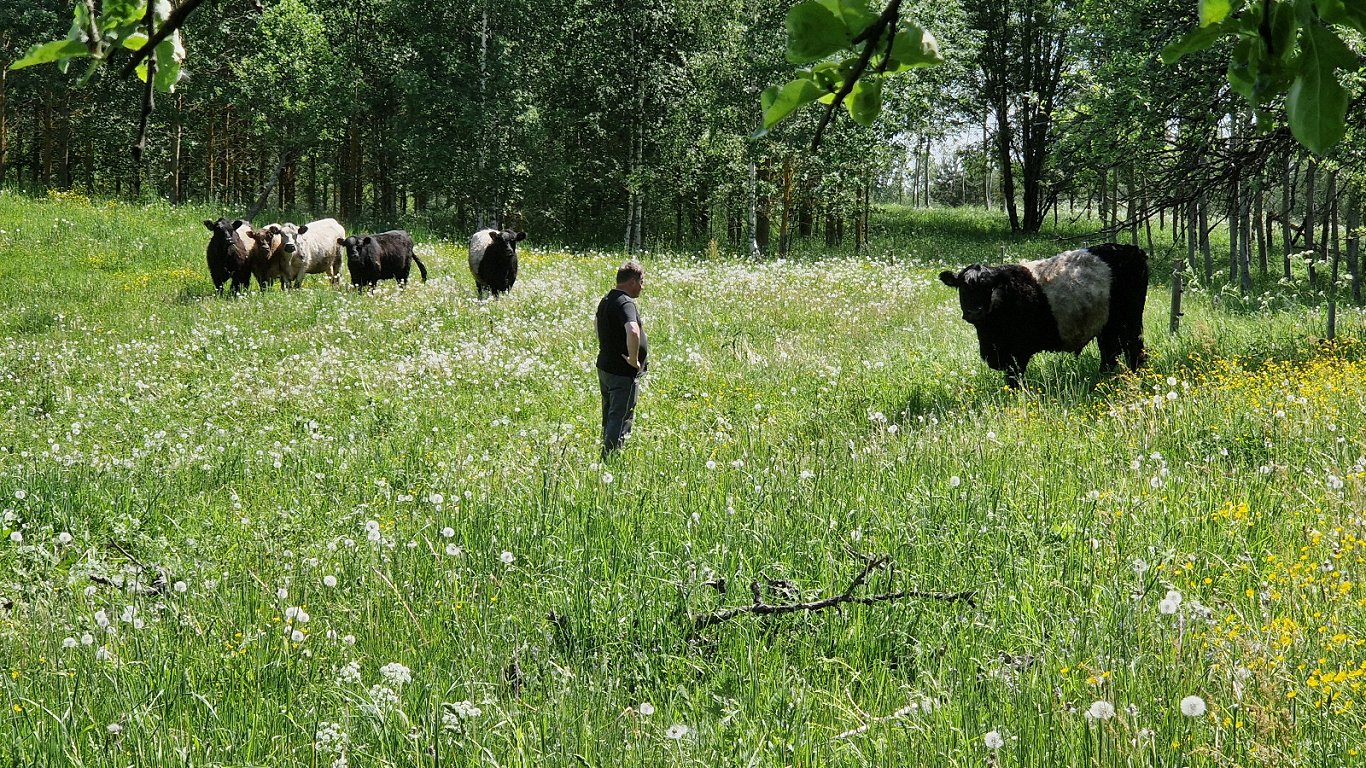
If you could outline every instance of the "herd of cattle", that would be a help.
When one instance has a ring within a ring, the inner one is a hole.
[[[256,229],[249,221],[221,219],[203,221],[211,236],[206,252],[209,273],[219,294],[230,281],[234,293],[248,286],[253,275],[261,291],[278,281],[283,288],[299,288],[306,274],[325,274],[332,285],[339,283],[344,255],[352,286],[374,288],[380,280],[390,279],[405,284],[415,263],[424,283],[429,275],[426,267],[416,254],[412,237],[404,230],[348,236],[342,224],[330,217],[302,225],[273,223]],[[469,267],[481,296],[505,294],[516,282],[518,267],[516,244],[525,238],[525,232],[483,228],[470,237]]]
[[[977,330],[980,357],[993,369],[1004,372],[1007,386],[1017,388],[1031,357],[1041,351],[1080,352],[1093,338],[1098,340],[1102,372],[1114,369],[1122,352],[1130,370],[1146,363],[1142,332],[1149,277],[1146,252],[1135,246],[1106,243],[1020,264],[996,266],[971,265],[957,272],[943,271],[938,278],[958,291],[963,319]],[[272,224],[256,229],[246,220],[204,220],[212,234],[207,250],[208,268],[219,294],[230,280],[234,293],[243,289],[254,275],[261,290],[278,280],[283,287],[299,288],[305,274],[325,274],[334,286],[339,282],[343,252],[353,287],[374,287],[379,280],[392,279],[405,284],[415,262],[425,283],[428,271],[415,252],[412,237],[404,230],[348,236],[339,221],[329,218],[302,225]],[[508,293],[518,277],[517,243],[525,238],[525,232],[482,228],[470,238],[468,265],[480,297]]]

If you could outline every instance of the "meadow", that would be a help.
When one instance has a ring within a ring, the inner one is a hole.
[[[591,315],[623,255],[522,245],[522,280],[500,301],[477,299],[461,243],[416,237],[432,280],[360,295],[308,277],[302,290],[215,297],[204,264],[207,210],[1,193],[0,217],[0,765],[539,766],[1262,766],[1356,764],[1366,746],[1366,518],[1366,352],[1361,311],[1342,307],[1337,341],[1322,341],[1323,295],[1269,283],[1248,300],[1218,289],[1191,291],[1181,332],[1168,334],[1166,268],[1155,262],[1146,320],[1150,367],[1102,379],[1097,354],[1037,356],[1018,392],[985,366],[939,269],[1045,255],[1069,247],[1051,235],[1011,241],[996,213],[884,210],[867,257],[812,252],[761,264],[707,252],[645,255],[644,313],[652,360],[630,446],[601,463]],[[847,593],[876,599],[819,610],[707,620],[728,608],[814,601]]]

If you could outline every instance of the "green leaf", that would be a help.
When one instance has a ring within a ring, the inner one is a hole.
[[[1259,100],[1257,96],[1256,79],[1249,75],[1247,67],[1236,62],[1230,62],[1227,72],[1227,78],[1233,90],[1239,94],[1248,102],[1254,105],[1258,104]]]
[[[159,91],[165,93],[173,92],[183,73],[182,67],[185,56],[185,52],[178,30],[159,43],[156,50],[157,60],[157,69],[154,87]]]
[[[767,131],[798,108],[820,98],[825,92],[809,79],[800,78],[789,82],[780,88],[776,86],[768,87],[761,95],[761,103],[763,111],[763,130]]]
[[[1297,27],[1294,8],[1288,3],[1280,2],[1272,5],[1271,16],[1269,28],[1270,36],[1265,42],[1269,53],[1273,56],[1287,62],[1294,53],[1293,44]]]
[[[882,107],[882,82],[880,78],[864,76],[856,82],[852,91],[845,101],[845,105],[851,117],[859,124],[866,127],[870,125],[877,119]]]
[[[805,0],[792,8],[787,14],[786,23],[788,36],[787,47],[787,59],[794,63],[808,63],[820,60],[848,46],[850,41],[841,23],[830,10],[817,0]]]
[[[1188,54],[1206,49],[1216,42],[1225,32],[1221,24],[1207,27],[1198,27],[1189,31],[1180,38],[1164,46],[1161,52],[1161,59],[1164,64],[1171,64]]]
[[[11,65],[9,69],[20,69],[31,66],[77,57],[87,56],[89,52],[86,45],[78,40],[60,40],[31,46],[25,55]]]
[[[1231,0],[1200,0],[1199,6],[1200,26],[1205,27],[1222,22],[1229,14],[1231,10]]]
[[[1341,41],[1326,28],[1312,27],[1299,36],[1302,53],[1299,75],[1294,78],[1287,94],[1287,114],[1292,134],[1304,146],[1319,155],[1324,155],[1341,140],[1345,132],[1345,119],[1349,95],[1336,78],[1335,71],[1341,51],[1335,50],[1334,44],[1341,46]]]
[[[869,8],[867,0],[819,0],[843,25],[850,39],[859,35],[878,18],[878,14],[872,12]]]
[[[1349,27],[1366,34],[1366,5],[1356,0],[1350,3],[1339,0],[1318,0],[1317,7],[1320,17],[1325,22],[1331,24],[1338,24]]]
[[[125,48],[131,50],[136,50],[142,47],[146,43],[149,38],[147,34],[141,31],[132,33],[128,36],[121,39],[120,44]]]
[[[889,72],[902,72],[913,68],[929,66],[943,63],[944,59],[939,50],[937,42],[932,34],[920,27],[913,25],[899,31],[893,40]]]
[[[116,26],[124,24],[140,24],[144,19],[147,6],[147,0],[104,0],[101,7],[101,21],[105,27]]]

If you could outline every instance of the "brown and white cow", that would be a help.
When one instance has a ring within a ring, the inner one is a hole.
[[[272,231],[280,235],[281,241],[278,250],[281,268],[281,275],[285,286],[300,287],[304,274],[326,274],[330,283],[335,286],[338,282],[344,250],[336,243],[346,237],[345,228],[332,217],[302,225],[286,224],[276,225]]]
[[[280,224],[271,224],[251,232],[251,245],[248,257],[248,264],[251,272],[256,278],[259,289],[263,291],[271,284],[281,279],[282,269],[280,247],[282,238],[279,233]]]

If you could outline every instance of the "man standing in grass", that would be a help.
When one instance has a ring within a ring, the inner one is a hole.
[[[602,402],[603,440],[602,457],[620,448],[631,433],[638,393],[638,379],[647,367],[648,344],[635,300],[643,289],[643,269],[639,262],[630,259],[617,270],[616,285],[599,303],[595,317],[596,330],[599,342],[599,353],[596,361]]]

